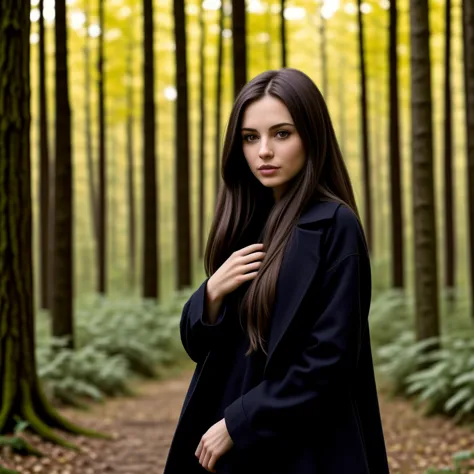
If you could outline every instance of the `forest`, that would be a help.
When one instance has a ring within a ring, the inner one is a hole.
[[[243,84],[265,70],[292,67],[309,74],[324,96],[353,185],[371,256],[372,294],[369,325],[390,469],[393,474],[474,473],[474,0],[0,0],[0,473],[92,474],[97,473],[161,473],[194,366],[182,347],[178,328],[184,304],[205,278],[204,253],[220,186],[223,139],[232,105]]]

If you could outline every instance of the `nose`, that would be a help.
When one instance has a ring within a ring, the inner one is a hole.
[[[273,152],[270,147],[267,139],[262,138],[261,141],[261,145],[259,151],[259,157],[262,159],[267,159],[273,157]]]

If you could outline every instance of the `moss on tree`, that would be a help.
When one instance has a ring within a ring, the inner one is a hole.
[[[0,202],[0,434],[13,432],[18,417],[28,422],[29,427],[45,439],[66,447],[76,449],[75,445],[66,441],[56,434],[55,428],[76,434],[104,437],[104,435],[76,426],[60,416],[48,402],[41,389],[36,370],[34,333],[32,252],[32,216],[30,162],[30,79],[29,74],[30,0],[1,0],[0,5]]]

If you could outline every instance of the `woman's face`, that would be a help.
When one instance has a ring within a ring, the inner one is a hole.
[[[247,106],[243,114],[241,131],[244,155],[252,172],[259,181],[266,187],[272,188],[276,200],[278,200],[285,191],[289,182],[302,170],[306,160],[305,152],[301,138],[296,129],[291,116],[285,104],[276,98],[267,95]]]

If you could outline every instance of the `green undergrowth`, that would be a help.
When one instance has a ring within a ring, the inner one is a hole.
[[[137,380],[162,378],[174,373],[187,360],[179,335],[179,322],[184,303],[189,298],[190,290],[177,293],[165,303],[159,304],[151,300],[144,300],[137,297],[114,296],[110,297],[89,296],[78,299],[75,310],[75,350],[66,348],[66,339],[51,339],[49,315],[44,312],[39,314],[37,320],[37,350],[38,373],[45,391],[49,398],[59,403],[71,405],[81,408],[86,408],[89,401],[101,402],[108,397],[134,394],[133,385]]]

